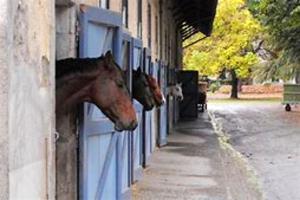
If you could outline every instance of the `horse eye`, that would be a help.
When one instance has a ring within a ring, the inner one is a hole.
[[[122,81],[116,81],[117,86],[119,87],[123,87],[124,85]]]

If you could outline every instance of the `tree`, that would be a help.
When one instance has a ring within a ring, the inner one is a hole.
[[[184,67],[187,69],[198,70],[201,75],[214,76],[218,76],[222,71],[227,70],[231,72],[233,80],[232,81],[232,91],[231,98],[238,98],[237,89],[238,79],[249,77],[250,73],[250,67],[258,61],[256,54],[252,52],[251,43],[255,38],[257,38],[262,29],[258,21],[253,18],[246,5],[244,0],[220,0],[219,3],[214,24],[214,28],[212,36],[184,50]],[[198,33],[184,43],[188,44],[204,36]]]
[[[296,77],[296,80],[299,80],[300,76],[300,0],[248,0],[248,5],[251,11],[256,18],[265,26],[268,33],[270,37],[270,40],[267,40],[273,51],[277,52],[278,57],[265,65],[257,68],[258,72],[256,73],[266,77],[268,75],[273,75],[269,73],[270,70],[274,72],[278,78],[285,79],[290,79]]]

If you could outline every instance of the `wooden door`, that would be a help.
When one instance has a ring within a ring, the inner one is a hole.
[[[126,133],[121,133],[115,132],[113,123],[107,118],[104,115],[94,104],[84,103],[81,116],[80,125],[80,169],[79,167],[80,181],[79,192],[80,199],[89,200],[91,199],[104,200],[124,199],[126,195],[122,185],[122,172],[124,175],[123,161],[127,159],[124,155],[124,148],[126,148]],[[122,33],[121,27],[122,19],[120,15],[108,10],[86,6],[81,8],[80,19],[80,57],[97,57],[109,50],[113,52],[116,62],[121,65]]]
[[[178,74],[179,82],[183,83],[182,84],[182,89],[184,98],[182,102],[180,102],[180,108],[179,112],[180,118],[185,119],[196,119],[198,116],[198,110],[197,106],[198,100],[198,72],[196,71],[179,71]]]
[[[131,131],[126,131],[126,133],[120,135],[120,139],[118,139],[122,142],[121,146],[122,146],[121,154],[121,160],[119,161],[121,165],[121,189],[122,199],[130,199],[131,193],[130,189],[131,183],[131,176],[132,178],[131,171],[132,173],[131,166],[131,158],[132,160],[131,153]],[[121,57],[122,67],[125,73],[127,81],[127,87],[128,87],[131,94],[132,94],[132,66],[133,60],[132,49],[133,47],[132,42],[132,38],[129,34],[125,33],[123,33],[122,38]]]
[[[166,145],[167,143],[167,122],[168,124],[167,115],[167,105],[165,102],[159,109],[159,129],[158,140],[158,144],[160,147]],[[166,69],[167,69],[165,65],[164,66],[162,62],[160,62],[159,69],[159,81],[161,89],[165,97],[166,97],[167,76]]]
[[[143,107],[138,101],[134,100],[133,100],[135,108],[137,113],[138,119],[138,126],[134,132],[133,130],[131,142],[132,150],[132,182],[136,182],[137,180],[141,179],[142,173],[142,167],[143,159],[142,161],[143,153],[142,149],[143,135]],[[143,56],[142,41],[139,39],[132,38],[133,48],[133,52],[132,50],[133,58],[133,69],[137,69],[138,67],[142,67]]]
[[[144,128],[143,135],[143,164],[145,168],[148,164],[150,156],[152,152],[151,150],[152,144],[152,132],[151,127],[152,129],[151,118],[151,112],[147,111],[143,111],[143,124]],[[145,48],[144,49],[144,56],[143,71],[148,74],[150,73],[152,63],[151,62],[151,53],[149,49]]]

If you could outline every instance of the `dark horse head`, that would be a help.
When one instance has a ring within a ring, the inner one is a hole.
[[[117,131],[128,130],[134,130],[137,125],[137,120],[135,111],[124,79],[123,78],[123,72],[115,62],[111,53],[107,52],[105,55],[98,58],[89,58],[79,59],[70,58],[58,61],[56,64],[56,111],[59,115],[65,113],[77,104],[85,101],[88,102],[93,103],[115,124],[115,128]]]
[[[133,81],[132,85],[133,89],[133,98],[135,99],[143,105],[145,110],[148,111],[150,110],[156,105],[154,97],[149,84],[147,80],[146,74],[142,72],[140,66],[137,70],[133,70]]]
[[[158,107],[164,104],[165,100],[165,98],[160,88],[156,79],[150,75],[146,75],[147,81],[151,90],[153,97],[155,101],[156,106],[158,106]]]

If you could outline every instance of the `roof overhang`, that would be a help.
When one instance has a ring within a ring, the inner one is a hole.
[[[181,33],[183,41],[190,37],[196,33],[201,32],[206,36],[210,36],[212,31],[214,18],[215,18],[217,3],[218,5],[218,0],[174,0],[173,9],[173,13],[177,26]]]

